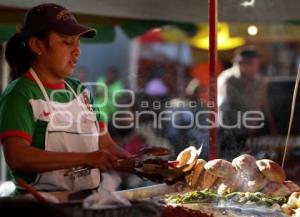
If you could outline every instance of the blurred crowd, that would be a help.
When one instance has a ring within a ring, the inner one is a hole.
[[[218,126],[218,147],[219,157],[229,160],[243,153],[248,153],[252,152],[247,148],[246,143],[248,139],[260,133],[262,128],[267,126],[272,135],[276,135],[276,126],[267,99],[267,92],[266,85],[269,77],[260,72],[261,66],[260,55],[256,48],[251,46],[247,46],[236,50],[231,66],[218,75],[218,106],[209,101],[209,85],[207,72],[202,72],[201,77],[195,77],[189,68],[183,67],[183,74],[187,75],[182,82],[178,82],[178,78],[170,73],[170,68],[168,64],[156,64],[152,67],[141,67],[141,77],[138,77],[138,90],[132,91],[120,80],[120,71],[115,67],[110,67],[104,74],[97,78],[97,86],[90,88],[95,100],[95,103],[99,108],[110,133],[114,140],[132,154],[136,154],[142,147],[155,146],[170,148],[173,154],[167,158],[175,160],[178,153],[187,147],[192,145],[198,148],[202,146],[201,158],[208,159],[210,135],[208,126],[210,126],[209,113],[215,105],[219,110],[218,123],[223,123]],[[133,176],[125,178],[121,188],[131,188],[146,185],[148,183]],[[76,77],[84,82],[86,78],[86,70],[79,70]],[[184,93],[179,93],[178,85],[183,85]],[[243,119],[247,115],[247,124]],[[107,89],[104,92],[104,85]]]

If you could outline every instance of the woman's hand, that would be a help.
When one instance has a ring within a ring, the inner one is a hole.
[[[54,152],[42,150],[31,146],[28,140],[24,139],[20,137],[8,137],[2,141],[3,143],[3,149],[5,154],[6,160],[11,169],[15,171],[19,171],[25,173],[31,173],[42,172],[79,167],[99,168],[100,170],[105,171],[112,169],[115,169],[117,165],[117,160],[121,158],[117,156],[108,149],[106,150],[100,150],[92,152]]]
[[[118,156],[108,150],[100,150],[98,151],[92,152],[88,154],[86,159],[87,163],[86,163],[89,167],[101,169],[99,170],[103,171],[107,171],[113,169],[117,166],[117,162],[119,158]]]

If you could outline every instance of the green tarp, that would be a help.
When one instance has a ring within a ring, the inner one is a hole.
[[[118,26],[124,31],[128,38],[133,38],[144,33],[145,32],[153,28],[161,27],[167,25],[171,25],[176,26],[181,29],[189,33],[191,32],[195,32],[197,28],[195,24],[185,23],[166,22],[162,21],[126,21],[128,22],[123,22],[119,24],[106,25],[92,24],[85,24],[98,30],[97,36],[93,39],[84,39],[81,41],[95,43],[99,42],[106,43],[114,41],[115,37],[115,27]],[[15,33],[16,29],[15,25],[5,25],[1,24],[0,27],[0,42],[6,41],[9,37]]]

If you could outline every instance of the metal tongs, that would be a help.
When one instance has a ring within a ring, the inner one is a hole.
[[[179,167],[179,161],[167,161],[160,158],[156,158],[152,159],[148,159],[139,161],[136,161],[134,169],[135,173],[135,174],[144,179],[147,179],[156,182],[164,182],[167,184],[173,184],[178,181],[179,181],[184,178],[187,170],[186,170],[189,166],[188,164]],[[203,145],[202,145],[198,148],[197,152],[197,156],[200,156],[200,154],[202,150]]]
[[[139,158],[147,156],[164,156],[169,155],[173,152],[170,149],[161,147],[146,147],[141,149],[136,153],[138,154],[133,155],[132,158]]]
[[[170,154],[173,152],[169,149],[160,147],[146,147],[141,149],[136,153],[138,154],[133,155],[129,158],[125,159],[120,159],[117,161],[117,165],[116,170],[125,171],[133,171],[134,173],[134,168],[135,168],[142,164],[142,160],[137,160],[148,156],[165,156]],[[64,175],[67,176],[71,174],[71,175],[75,175],[76,173],[80,173],[91,169],[92,168],[82,167],[76,167],[78,168],[73,168],[67,171]]]
[[[160,158],[158,157],[163,156],[171,154],[171,152],[169,149],[157,147],[153,147],[151,148],[144,148],[139,151],[134,157],[135,158],[134,173],[141,178],[145,180],[150,180],[156,182],[166,182],[175,180],[183,174],[182,168],[177,168],[176,165],[179,161],[168,161]],[[157,158],[150,158],[143,160],[137,160],[146,156],[154,156]]]
[[[164,182],[168,184],[172,184],[179,180],[183,176],[184,172],[184,167],[178,167],[170,166],[170,162],[169,161],[157,158],[153,158],[155,159],[150,159],[138,161],[137,160],[134,169],[134,173],[141,178],[145,180],[150,180],[154,182]],[[175,163],[172,160],[171,164]]]

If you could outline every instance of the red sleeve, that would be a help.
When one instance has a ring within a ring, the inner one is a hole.
[[[11,130],[1,133],[0,134],[0,140],[3,140],[5,138],[14,136],[23,138],[29,141],[31,145],[32,140],[32,136],[26,132],[18,130]]]
[[[101,121],[99,121],[98,124],[99,124],[99,128],[102,129],[106,128],[106,123]]]

